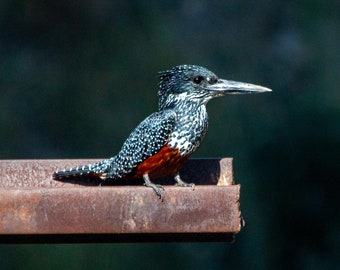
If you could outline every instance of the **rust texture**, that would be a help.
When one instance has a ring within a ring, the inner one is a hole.
[[[84,234],[101,235],[105,234],[128,235],[144,235],[143,241],[147,241],[147,235],[200,234],[233,234],[239,232],[241,228],[241,220],[239,207],[240,185],[233,185],[231,159],[193,159],[188,161],[182,172],[183,178],[191,182],[199,183],[195,189],[172,186],[165,186],[164,201],[160,201],[151,188],[140,186],[99,186],[81,185],[56,181],[51,178],[51,174],[55,170],[81,164],[86,164],[96,160],[8,160],[0,161],[0,242],[3,235],[65,235]],[[159,182],[168,183],[164,179]]]
[[[201,186],[193,191],[189,188],[169,187],[165,189],[165,198],[162,203],[151,189],[140,187],[114,187],[84,188],[34,189],[29,192],[14,190],[0,190],[1,218],[0,233],[26,234],[35,233],[46,234],[69,233],[152,233],[217,232],[237,232],[240,228],[238,208],[238,199],[239,186],[230,187],[213,187]]]
[[[63,182],[52,180],[52,174],[54,171],[75,166],[96,162],[100,159],[76,159],[68,160],[0,160],[0,188],[35,188],[42,187],[47,188],[80,186],[75,182]],[[200,185],[233,185],[232,158],[223,158],[221,159],[215,158],[213,159],[189,159],[182,169],[181,174],[183,180]],[[170,177],[166,177],[158,181],[163,184],[174,184],[174,180]],[[129,185],[140,185],[143,181],[139,182],[128,182]],[[95,182],[88,182],[87,185],[99,185]]]

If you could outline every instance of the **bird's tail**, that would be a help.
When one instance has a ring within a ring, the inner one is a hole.
[[[98,177],[104,180],[105,180],[109,167],[111,159],[107,159],[99,162],[87,165],[74,167],[69,169],[60,170],[53,173],[53,178],[57,180],[61,180],[67,178],[76,177],[87,176],[91,176]]]

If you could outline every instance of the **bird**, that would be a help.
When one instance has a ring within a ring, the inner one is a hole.
[[[188,183],[182,180],[179,173],[182,167],[191,155],[199,146],[208,131],[208,116],[206,104],[212,99],[230,94],[248,94],[270,92],[271,89],[257,85],[229,80],[221,79],[213,72],[203,67],[195,65],[179,65],[167,70],[159,72],[158,110],[147,117],[134,129],[123,144],[120,150],[115,156],[96,163],[71,168],[54,172],[53,178],[59,180],[71,177],[87,176],[96,177],[103,181],[128,178],[132,179],[143,178],[145,186],[152,188],[163,202],[164,197],[163,193],[164,187],[151,181],[166,176],[172,176],[178,186],[195,188],[194,183]]]

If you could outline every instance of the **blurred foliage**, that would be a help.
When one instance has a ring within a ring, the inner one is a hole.
[[[220,1],[195,0],[176,1],[33,1],[3,0],[0,4],[0,159],[45,158],[69,158],[108,157],[115,153],[131,130],[146,116],[157,109],[157,72],[183,63],[203,65],[214,71],[222,78],[251,82],[273,88],[272,94],[249,96],[233,96],[213,101],[208,106],[210,114],[210,130],[201,147],[194,156],[234,156],[235,180],[242,185],[242,210],[247,226],[237,235],[235,244],[196,243],[190,244],[122,244],[96,245],[0,245],[0,269],[172,269],[176,267],[187,269],[299,269],[336,269],[339,248],[339,184],[340,93],[338,88],[340,84],[340,5],[338,1],[305,0],[291,1]]]

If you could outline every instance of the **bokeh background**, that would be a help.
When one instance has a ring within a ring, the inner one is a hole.
[[[207,137],[193,157],[234,157],[235,181],[242,184],[241,207],[247,226],[237,235],[235,243],[191,243],[56,245],[0,245],[0,269],[288,269],[335,269],[339,264],[339,208],[340,90],[340,1],[300,0],[295,1],[265,0],[249,1],[243,0],[217,1],[213,0],[155,1],[109,1],[95,0],[73,1],[32,1],[2,0],[0,4],[0,159],[85,158],[106,158],[118,151],[125,138],[142,119],[157,109],[157,72],[179,64],[196,64],[206,66],[223,78],[260,84],[274,89],[271,94],[226,97],[211,101],[208,105],[210,117],[210,127]]]

